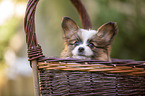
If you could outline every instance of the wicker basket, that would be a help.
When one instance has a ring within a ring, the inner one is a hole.
[[[145,74],[144,65],[145,61],[124,60],[119,60],[115,59],[111,62],[91,61],[74,60],[68,59],[50,58],[46,58],[48,59],[42,60],[44,62],[39,61],[38,66],[39,70],[40,82],[41,93],[44,95],[50,95],[54,96],[58,95],[62,96],[66,95],[67,96],[73,95],[71,96],[76,96],[105,95],[113,96],[116,95],[144,95],[145,93]]]
[[[42,50],[40,46],[37,41],[35,31],[35,26],[34,22],[35,12],[36,6],[39,0],[29,0],[26,12],[24,26],[26,34],[26,38],[28,49],[28,53],[29,61],[31,61],[33,72],[34,83],[35,91],[35,95],[38,96],[42,95],[45,96],[88,96],[107,95],[111,96],[118,95],[125,95],[123,96],[132,95],[137,95],[141,96],[145,95],[145,61],[124,60],[116,59],[112,59],[112,62],[108,62],[96,60],[80,60],[68,58],[68,59],[55,58],[53,57],[49,58],[45,57],[42,53]],[[76,0],[72,0],[70,1],[80,2],[80,0],[74,1]]]

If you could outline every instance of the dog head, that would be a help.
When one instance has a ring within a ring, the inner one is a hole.
[[[65,45],[65,49],[63,51],[61,55],[61,57],[65,58],[67,57],[79,59],[93,59],[97,60],[110,61],[110,48],[113,40],[118,31],[117,24],[118,23],[113,22],[109,22],[105,24],[98,28],[98,30],[84,29],[79,28],[76,23],[72,19],[68,17],[64,17],[62,21],[62,26],[64,33]]]

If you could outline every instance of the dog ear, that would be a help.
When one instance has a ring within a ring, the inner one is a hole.
[[[102,25],[102,26],[98,28],[97,33],[98,31],[97,35],[99,38],[109,44],[111,44],[114,38],[118,31],[118,27],[116,22],[109,22]]]
[[[69,37],[75,32],[78,31],[79,28],[78,27],[76,23],[75,24],[75,20],[74,22],[71,18],[67,17],[64,17],[62,21],[62,25],[61,23],[64,33],[64,36],[68,38]]]

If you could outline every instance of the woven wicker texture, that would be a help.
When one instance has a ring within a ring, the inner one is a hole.
[[[95,71],[100,72],[98,71],[102,72],[117,73],[123,73],[129,75],[144,75],[145,73],[145,61],[141,61],[127,60],[111,59],[113,60],[112,62],[108,62],[95,60],[85,60],[69,59],[52,58],[44,58],[40,60],[39,61],[39,65],[38,63],[39,69],[43,69],[43,68],[47,70],[55,69],[62,70],[75,71],[73,70],[80,71],[97,72]],[[42,61],[44,62],[41,62]]]
[[[40,73],[41,89],[41,93],[43,96],[47,95],[54,96],[74,96],[78,96],[103,95],[113,96],[116,95],[122,95],[126,96],[131,95],[145,95],[145,81],[144,77],[134,76],[130,76],[119,74],[111,74],[99,72],[86,72],[68,71],[62,71],[58,70],[48,71],[49,70],[42,71],[41,69]]]
[[[43,62],[38,62],[40,81],[41,93],[43,96],[47,95],[56,96],[90,96],[95,95],[93,96],[100,95],[107,95],[111,96],[118,95],[122,95],[126,96],[131,95],[145,95],[145,61],[124,60],[114,59],[113,58],[113,62],[106,62],[94,60],[89,61],[85,60],[68,59],[52,58],[45,58],[41,60],[46,60]]]

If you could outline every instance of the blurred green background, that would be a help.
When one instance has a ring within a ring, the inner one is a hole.
[[[25,34],[23,28],[23,20],[27,3],[27,0],[0,0],[0,96],[33,96],[33,84],[32,73],[31,69],[27,60],[27,56],[25,38]],[[112,48],[112,55],[111,53],[112,58],[126,59],[145,60],[145,31],[145,0],[82,0],[88,12],[94,29],[96,29],[103,24],[110,21],[116,22],[118,23],[119,31],[114,41]],[[81,24],[79,18],[79,17],[75,9],[69,1],[70,0],[40,0],[40,1],[37,7],[36,16],[36,30],[37,38],[41,46],[42,46],[43,52],[46,56],[51,57],[53,56],[58,57],[64,46],[63,44],[61,24],[62,17],[66,16],[70,17],[77,22],[77,23],[81,28]]]

